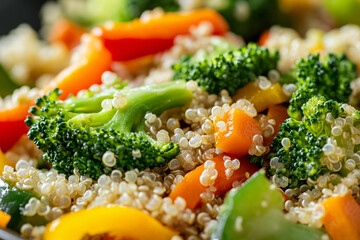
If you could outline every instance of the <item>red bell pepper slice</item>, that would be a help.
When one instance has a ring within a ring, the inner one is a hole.
[[[128,23],[108,23],[96,28],[91,32],[102,39],[106,48],[108,48],[112,55],[114,61],[125,61],[144,56],[161,52],[170,48],[173,44],[174,38],[179,35],[189,34],[191,26],[199,25],[202,22],[208,22],[212,24],[213,28],[213,34],[221,35],[227,32],[229,28],[227,23],[221,15],[215,11],[208,9],[204,9],[186,13],[166,13],[161,17],[152,19],[145,22],[138,19],[132,21]]]

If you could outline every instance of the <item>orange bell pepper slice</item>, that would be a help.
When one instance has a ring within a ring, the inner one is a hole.
[[[218,174],[213,186],[216,188],[215,195],[217,196],[221,196],[225,194],[232,189],[232,185],[235,181],[242,182],[248,178],[259,169],[256,165],[250,163],[249,159],[246,157],[239,159],[240,163],[240,167],[234,171],[230,177],[227,177],[225,173],[226,169],[224,165],[224,158],[225,154],[221,154],[210,160],[212,160],[215,164],[215,168]],[[200,177],[205,169],[203,164],[198,167],[190,172],[186,174],[182,181],[178,183],[169,196],[174,202],[178,196],[182,198],[186,201],[186,208],[193,210],[202,204],[201,194],[206,192],[207,188],[200,183]]]
[[[101,40],[91,35],[83,48],[82,54],[79,55],[79,60],[62,71],[41,91],[39,95],[43,95],[56,88],[62,89],[63,94],[59,97],[62,99],[66,99],[71,94],[75,94],[81,90],[89,88],[92,85],[101,83],[101,76],[103,72],[109,70],[112,62],[111,55],[107,49],[103,45]],[[28,113],[30,106],[34,105],[34,98],[13,108],[0,111],[0,129],[1,133],[0,144],[0,148],[3,151],[7,151],[18,141],[21,136],[27,132],[27,128],[24,122]]]
[[[66,19],[61,19],[57,21],[56,21],[52,27],[49,34],[48,39],[50,43],[55,43],[59,42],[63,44],[70,50],[80,44],[81,38],[83,34],[87,32],[87,30],[79,25],[76,24]]]

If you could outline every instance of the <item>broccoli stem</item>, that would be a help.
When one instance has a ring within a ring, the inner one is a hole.
[[[133,131],[140,132],[145,131],[142,122],[144,121],[144,117],[147,112],[150,112],[157,115],[168,109],[182,106],[189,103],[192,98],[192,94],[186,87],[186,83],[182,81],[172,82],[166,84],[146,86],[135,89],[129,89],[122,91],[126,96],[127,102],[125,107],[117,111],[115,115],[103,128],[112,128],[120,132],[129,133]]]

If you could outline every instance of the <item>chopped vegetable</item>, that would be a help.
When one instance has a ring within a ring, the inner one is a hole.
[[[267,117],[269,120],[271,119],[275,120],[275,125],[273,125],[274,131],[275,132],[271,135],[267,137],[264,136],[264,145],[269,146],[273,141],[273,140],[278,133],[279,133],[281,124],[288,118],[289,118],[287,111],[287,107],[283,105],[270,105],[267,113]]]
[[[104,72],[110,69],[111,62],[111,56],[107,49],[103,45],[99,39],[93,36],[89,35],[87,40],[82,47],[83,48],[78,57],[76,61],[68,67],[61,71],[49,85],[45,88],[44,93],[49,92],[55,88],[59,88],[63,93],[60,99],[65,99],[71,94],[75,94],[79,91],[84,89],[88,89],[92,84],[101,84],[101,77]]]
[[[354,138],[357,133],[354,129],[360,125],[360,111],[358,111],[351,106],[346,104],[341,104],[335,101],[331,100],[326,101],[324,97],[313,96],[302,108],[305,118],[301,121],[289,117],[281,126],[279,134],[275,138],[271,146],[275,154],[268,155],[271,159],[270,164],[271,168],[269,171],[270,175],[275,175],[275,182],[282,187],[289,187],[293,188],[302,185],[309,178],[316,180],[319,176],[328,172],[346,175],[345,161],[351,158],[358,149],[360,142]],[[335,120],[341,122],[345,122],[341,129],[334,125]],[[352,119],[346,122],[350,117]]]
[[[269,30],[265,30],[260,36],[258,42],[259,46],[266,46],[266,44],[268,40],[270,37],[270,32]]]
[[[176,231],[164,226],[151,216],[136,209],[114,206],[110,207],[98,207],[87,210],[79,210],[81,211],[66,214],[59,218],[48,224],[43,237],[44,240],[62,240],[67,239],[80,240],[89,237],[89,238],[103,235],[112,239],[128,239],[145,240],[151,238],[159,240],[169,240],[174,236],[178,234]]]
[[[239,168],[232,170],[231,176],[226,176],[226,169],[224,165],[226,156],[225,154],[221,154],[210,160],[215,163],[214,169],[217,171],[217,176],[214,181],[213,185],[216,189],[215,194],[217,196],[221,196],[227,193],[231,189],[234,182],[236,181],[240,183],[245,180],[255,172],[259,169],[256,166],[250,163],[246,157],[239,159],[240,163]],[[203,173],[205,169],[204,163],[198,167],[190,172],[186,174],[182,181],[178,183],[169,196],[174,202],[178,196],[182,198],[186,201],[186,207],[193,210],[202,204],[202,198],[201,194],[206,193],[208,186],[204,186],[201,182],[200,178]]]
[[[339,25],[348,24],[360,24],[360,18],[358,14],[360,10],[360,4],[358,0],[322,0],[321,2],[325,8],[335,19]]]
[[[6,228],[11,218],[11,215],[7,214],[2,211],[0,211],[0,228]]]
[[[0,210],[4,213],[12,217],[7,225],[7,227],[15,231],[19,232],[22,225],[26,223],[29,223],[35,226],[40,226],[46,224],[48,221],[42,216],[37,215],[30,217],[24,216],[23,213],[25,206],[31,198],[38,198],[34,193],[27,191],[18,189],[14,186],[0,179],[0,189],[1,193],[0,198]]]
[[[146,133],[144,116],[148,112],[155,114],[160,114],[165,110],[186,105],[192,100],[192,92],[187,89],[185,82],[180,81],[129,89],[125,87],[121,83],[99,93],[89,91],[86,96],[77,98],[73,96],[65,101],[58,101],[59,91],[55,90],[42,98],[35,100],[38,108],[34,107],[29,111],[38,118],[28,117],[26,123],[30,128],[28,136],[39,148],[45,152],[43,159],[52,163],[53,168],[68,176],[72,174],[75,168],[82,175],[88,175],[96,180],[101,174],[110,174],[113,169],[119,169],[124,171],[136,168],[140,170],[161,166],[179,154],[179,145],[161,140],[156,141]]]
[[[190,58],[184,59],[173,66],[175,73],[174,78],[177,79],[194,80],[203,88],[208,92],[214,94],[219,94],[224,89],[228,91],[231,96],[235,95],[238,89],[246,85],[247,83],[255,81],[257,76],[266,75],[271,70],[276,68],[279,57],[279,53],[276,51],[270,51],[266,48],[260,47],[255,44],[251,43],[246,46],[241,47],[237,50],[218,55],[208,59],[204,59],[200,62],[194,61]]]
[[[0,97],[4,97],[13,93],[14,90],[20,87],[20,85],[15,82],[14,81],[6,70],[2,64],[0,64],[0,86],[1,84],[0,93]]]
[[[68,20],[64,19],[61,19],[54,23],[48,36],[48,39],[50,43],[61,43],[63,44],[70,50],[79,45],[83,34],[86,33],[86,29]]]
[[[191,26],[199,25],[202,22],[210,22],[213,27],[213,34],[222,35],[228,31],[228,25],[221,15],[212,10],[206,9],[185,13],[166,13],[161,17],[151,19],[145,22],[138,19],[128,23],[117,23],[107,24],[93,29],[92,33],[99,37],[102,39],[105,46],[112,54],[113,60],[120,61],[129,60],[161,52],[170,48],[173,44],[174,38],[179,35],[188,34]]]
[[[102,73],[110,68],[111,62],[111,57],[109,53],[98,39],[94,37],[89,37],[88,41],[82,46],[84,49],[78,57],[78,60],[73,64],[66,68],[57,75],[55,79],[41,91],[45,93],[50,91],[57,87],[61,89],[63,93],[61,97],[63,100],[71,94],[75,94],[80,90],[89,88],[92,84],[101,83],[101,77]],[[28,129],[24,123],[30,106],[34,105],[34,98],[21,103],[13,108],[0,110],[0,130],[3,134],[0,140],[0,149],[6,151],[11,148]]]
[[[283,103],[288,101],[289,97],[284,94],[282,87],[279,83],[272,83],[269,87],[265,89],[261,89],[259,85],[254,83],[249,83],[238,90],[237,94],[233,97],[235,101],[236,100],[244,98],[249,100],[254,106],[257,112],[261,112],[267,109],[272,105]]]
[[[284,199],[275,186],[271,184],[265,176],[265,172],[262,170],[253,175],[244,185],[237,190],[230,191],[226,198],[218,220],[218,224],[215,228],[211,237],[212,240],[219,239],[225,240],[232,239],[255,240],[302,240],[304,239],[319,240],[326,234],[320,230],[303,225],[297,224],[286,219],[283,212],[283,205]]]
[[[215,127],[215,135],[216,147],[225,152],[236,156],[241,157],[247,155],[250,148],[252,144],[253,138],[256,134],[261,134],[261,130],[260,125],[257,120],[254,119],[250,116],[243,110],[233,108],[226,112],[222,118],[217,118],[214,123]]]
[[[296,67],[297,71],[297,90],[292,95],[288,112],[290,117],[299,120],[303,117],[302,107],[312,96],[319,95],[326,97],[326,99],[347,103],[352,90],[350,86],[351,81],[357,78],[356,67],[354,63],[348,60],[345,54],[338,56],[331,54],[327,55],[324,61],[320,61],[319,53],[315,55],[309,54],[308,59],[303,59],[297,63]]]
[[[326,200],[322,203],[325,209],[325,214],[322,220],[325,227],[329,234],[333,240],[341,240],[345,239],[350,240],[356,240],[360,239],[360,206],[349,192],[346,195],[340,196],[331,197]]]

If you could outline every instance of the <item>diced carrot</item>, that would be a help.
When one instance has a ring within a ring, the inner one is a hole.
[[[268,137],[264,137],[264,145],[267,146],[271,145],[272,142],[276,135],[279,133],[280,129],[280,125],[288,118],[289,118],[287,111],[287,107],[283,105],[271,105],[268,110],[268,111],[267,115],[268,119],[275,119],[274,132],[272,135]]]
[[[66,19],[61,19],[57,21],[56,21],[52,27],[49,34],[48,38],[51,43],[59,42],[63,44],[70,50],[79,45],[82,35],[87,32],[84,28]]]
[[[265,46],[267,42],[270,37],[270,32],[271,31],[267,30],[263,32],[260,37],[258,41],[258,44],[261,46]]]
[[[9,215],[5,213],[2,211],[0,211],[0,228],[6,228],[8,223],[9,223],[10,219],[11,219],[11,215]]]
[[[263,90],[254,83],[248,83],[247,85],[242,88],[239,89],[237,93],[233,98],[236,102],[236,100],[244,98],[248,100],[254,104],[255,109],[259,112],[261,112],[269,108],[269,106],[286,102],[289,100],[289,97],[284,94],[282,87],[279,83],[275,83],[273,84],[268,88],[264,90]]]
[[[215,168],[218,174],[215,180],[213,185],[216,189],[215,194],[217,196],[221,196],[227,193],[232,187],[233,182],[236,181],[241,182],[245,180],[258,170],[258,167],[250,163],[249,159],[246,157],[239,159],[240,163],[240,167],[236,170],[234,170],[233,174],[228,178],[225,173],[226,169],[224,165],[224,158],[225,154],[221,154],[210,160],[212,160],[215,164]],[[178,197],[182,197],[186,202],[186,207],[192,210],[201,205],[202,201],[201,194],[207,192],[207,187],[200,183],[200,177],[204,171],[204,163],[198,167],[190,172],[186,174],[182,181],[178,183],[169,196],[173,201]]]
[[[341,196],[332,197],[326,200],[322,203],[325,209],[325,214],[322,220],[325,227],[327,231],[333,240],[360,240],[360,206],[349,192],[347,195]]]
[[[251,146],[253,137],[257,134],[261,134],[261,130],[260,125],[257,120],[254,119],[250,116],[244,111],[239,109],[231,109],[225,113],[223,117],[215,120],[215,146],[226,153],[240,157],[247,155],[249,150]]]

